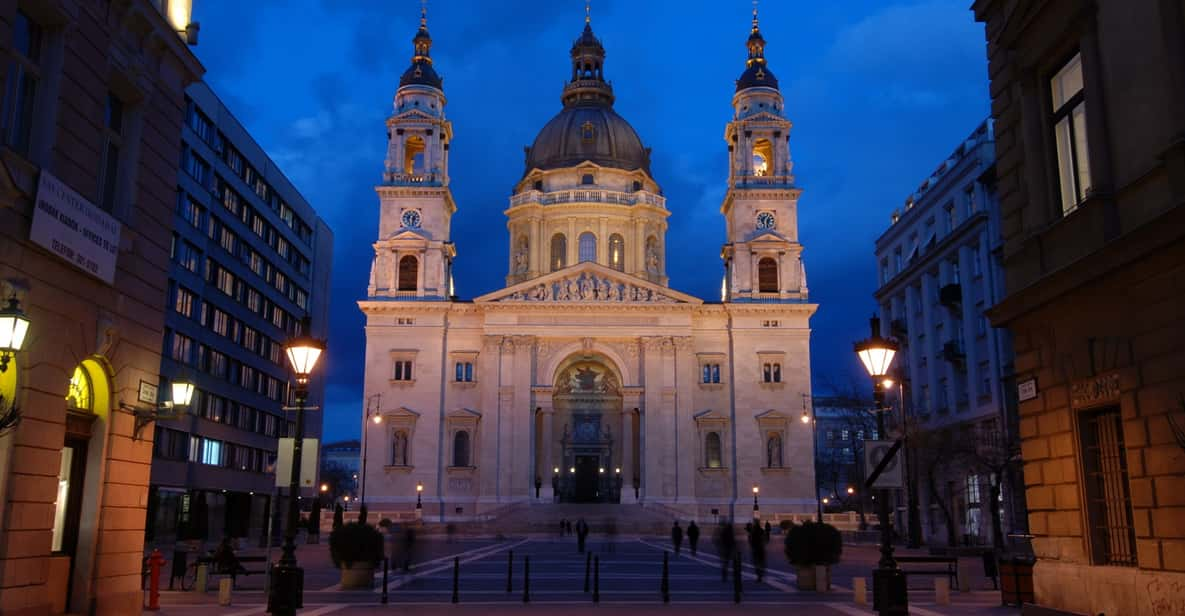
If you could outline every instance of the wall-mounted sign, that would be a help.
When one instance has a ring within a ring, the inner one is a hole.
[[[157,385],[141,380],[139,384],[138,397],[138,402],[149,404],[156,404],[158,400],[158,395],[159,391]]]
[[[1037,398],[1038,393],[1037,383],[1035,378],[1030,378],[1017,384],[1018,401],[1023,402]]]
[[[874,489],[895,489],[904,487],[903,463],[900,456],[896,455],[901,447],[899,441],[887,440],[865,440],[863,444],[864,462],[864,473],[867,478],[866,487]]]
[[[30,233],[30,240],[52,252],[81,270],[112,285],[114,279],[121,227],[117,220],[87,200],[43,168],[40,172],[36,201]]]
[[[300,477],[299,484],[301,488],[311,487],[316,483],[319,455],[317,438],[304,438],[302,442],[302,451]],[[278,443],[278,455],[275,468],[275,480],[277,488],[290,486],[295,438],[279,438]]]

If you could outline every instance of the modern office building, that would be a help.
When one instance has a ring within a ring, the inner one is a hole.
[[[913,442],[920,447],[911,471],[920,505],[923,535],[930,544],[1002,544],[1016,517],[1007,502],[1023,488],[1006,463],[1018,444],[1007,436],[1016,423],[1009,381],[1013,363],[1008,332],[991,327],[984,312],[998,303],[1004,286],[999,257],[1000,221],[995,179],[995,145],[991,120],[983,122],[954,149],[905,201],[904,208],[893,213],[890,226],[875,243],[880,285],[875,293],[884,335],[896,338],[902,346],[895,364],[900,383],[888,402],[904,400]],[[991,495],[997,495],[993,513]]]
[[[147,534],[148,541],[167,542],[178,537],[204,537],[216,542],[224,535],[261,541],[269,513],[275,511],[275,463],[278,438],[293,434],[294,416],[282,409],[288,400],[289,366],[282,346],[301,330],[303,317],[310,316],[313,336],[323,337],[328,327],[328,295],[333,235],[329,228],[208,86],[204,81],[186,89],[180,173],[176,174],[169,273],[163,350],[160,372],[167,379],[188,379],[197,385],[189,414],[178,420],[156,423]],[[308,405],[321,404],[324,372],[313,375]],[[320,412],[307,413],[306,436],[315,439],[321,432]]]
[[[327,491],[332,492],[334,496],[348,495],[352,498],[359,496],[358,488],[361,484],[361,453],[362,449],[360,439],[349,440],[326,443],[321,447],[320,468],[322,478],[321,483],[327,487]]]
[[[1076,2],[976,0],[972,7],[978,20],[985,22],[996,138],[1003,238],[1002,254],[1007,296],[990,312],[993,324],[1009,328],[1015,342],[1022,451],[1036,563],[1034,578],[1037,603],[1071,612],[1151,616],[1185,611],[1185,469],[1185,326],[1185,103],[1185,9],[1180,2]]]
[[[818,496],[826,511],[856,511],[868,514],[874,512],[873,504],[864,488],[863,447],[864,440],[876,440],[878,436],[873,401],[844,396],[815,396],[813,400],[813,412],[815,435],[815,459]]]
[[[167,14],[147,0],[112,2],[43,0],[0,3],[0,78],[4,85],[0,110],[0,296],[6,309],[13,301],[29,320],[21,349],[0,359],[0,613],[10,616],[70,613],[124,616],[141,612],[140,569],[152,441],[149,417],[168,396],[168,383],[160,378],[160,359],[176,171],[185,114],[184,89],[205,71],[185,43],[189,3],[178,0]],[[10,343],[11,323],[2,343]]]

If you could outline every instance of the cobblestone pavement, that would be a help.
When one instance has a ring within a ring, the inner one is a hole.
[[[759,584],[750,565],[743,564],[741,603],[735,604],[733,582],[722,581],[720,561],[712,554],[669,553],[669,605],[664,604],[661,589],[664,552],[670,552],[669,546],[651,538],[624,538],[613,543],[591,541],[586,555],[577,552],[574,540],[532,537],[497,541],[421,541],[421,552],[409,573],[391,573],[387,585],[389,604],[381,604],[381,572],[377,575],[374,591],[343,591],[336,588],[337,577],[324,546],[301,546],[298,556],[307,569],[303,613],[310,616],[406,613],[429,614],[467,610],[476,614],[580,614],[609,609],[631,614],[671,612],[690,614],[751,613],[785,614],[788,607],[798,613],[834,616],[869,616],[871,609],[855,604],[850,578],[869,575],[877,553],[863,546],[846,549],[844,562],[834,568],[835,587],[828,593],[800,592],[779,551],[770,550],[771,568]],[[209,593],[163,592],[161,613],[170,616],[265,615],[266,597],[256,575],[235,590],[231,607],[219,607],[215,584]],[[935,606],[933,591],[911,590],[911,612],[920,616],[962,616],[1016,613],[1014,609],[999,608],[999,593],[988,591],[954,593],[952,605]],[[599,561],[599,586],[595,567],[590,571],[589,592],[584,591],[585,568],[590,554]],[[454,558],[458,563],[457,604],[452,604]],[[530,560],[528,603],[523,603],[526,559]],[[508,563],[512,562],[509,593],[507,590]],[[913,585],[932,584],[926,580],[911,581]]]

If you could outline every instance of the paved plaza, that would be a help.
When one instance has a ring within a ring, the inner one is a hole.
[[[301,546],[298,554],[306,573],[303,615],[405,613],[428,614],[461,609],[480,614],[506,614],[528,612],[543,614],[577,614],[609,609],[637,613],[715,614],[748,612],[786,614],[788,608],[800,613],[858,616],[872,613],[868,607],[855,604],[852,588],[853,577],[869,577],[878,554],[871,546],[846,547],[844,561],[833,568],[834,585],[831,593],[798,592],[794,574],[784,561],[777,538],[770,545],[769,568],[763,581],[758,584],[746,550],[740,604],[735,603],[733,580],[723,581],[720,561],[708,547],[693,557],[686,546],[677,557],[659,538],[631,537],[609,542],[590,539],[586,555],[578,552],[573,538],[529,537],[499,540],[423,540],[410,572],[391,572],[387,584],[389,604],[381,604],[381,576],[372,591],[344,591],[337,588],[338,577],[324,545]],[[161,613],[171,616],[258,615],[267,613],[262,575],[241,579],[229,607],[218,606],[215,582],[208,593],[163,592]],[[922,616],[1012,613],[1012,609],[999,607],[999,593],[985,589],[953,594],[951,605],[935,606],[931,578],[912,578],[911,611]],[[583,586],[588,553],[599,559],[599,601],[594,602],[594,591],[598,590],[594,568],[588,593]],[[664,604],[661,587],[664,553],[669,553],[669,604]],[[454,558],[460,561],[456,604],[452,603]],[[525,560],[530,559],[528,603],[524,603]],[[510,588],[507,592],[508,564],[513,560]]]

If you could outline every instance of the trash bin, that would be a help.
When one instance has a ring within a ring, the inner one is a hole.
[[[1034,603],[1033,578],[1033,570],[1035,562],[1035,558],[1031,556],[1013,556],[1009,558],[1001,558],[998,562],[1002,605],[1019,607],[1026,603]]]

